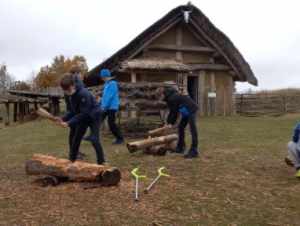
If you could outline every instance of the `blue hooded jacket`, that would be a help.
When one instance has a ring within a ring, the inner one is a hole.
[[[102,116],[102,110],[99,104],[91,92],[90,92],[85,88],[84,88],[82,83],[79,77],[75,75],[76,85],[76,90],[74,94],[70,95],[64,94],[65,101],[67,106],[67,112],[60,118],[64,121],[67,122],[70,127],[76,125],[80,122],[94,118],[99,115],[101,114]]]
[[[104,84],[104,89],[102,97],[102,103],[101,105],[103,109],[108,110],[118,110],[119,108],[118,88],[118,85],[116,80],[115,79],[111,79]]]

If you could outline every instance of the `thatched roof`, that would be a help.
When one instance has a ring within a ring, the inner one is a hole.
[[[156,110],[168,108],[166,103],[162,101],[157,100],[155,97],[155,90],[160,87],[171,87],[178,91],[179,90],[176,84],[171,82],[160,83],[148,82],[130,83],[128,82],[118,83],[119,97],[119,106],[120,110],[128,108],[138,108],[143,110],[146,109]],[[101,103],[101,99],[103,91],[103,85],[89,87],[88,90],[91,91],[95,98]]]
[[[250,84],[257,85],[258,83],[248,63],[247,63],[242,55],[227,36],[217,28],[212,23],[201,10],[194,6],[181,5],[171,11],[144,31],[129,43],[110,57],[88,72],[84,77],[84,82],[87,86],[91,86],[101,84],[101,80],[99,74],[101,69],[106,68],[110,70],[112,74],[119,68],[119,62],[140,57],[144,48],[149,44],[149,40],[153,38],[166,28],[170,23],[180,20],[184,27],[186,23],[184,22],[182,10],[194,10],[189,14],[190,16],[188,26],[207,39],[210,39],[210,44],[230,60],[235,68],[239,76],[233,77],[237,81],[248,81]]]
[[[156,58],[136,58],[138,59],[125,60],[120,63],[120,69],[129,70],[134,70],[139,71],[137,70],[148,71],[156,71],[163,72],[167,71],[168,72],[190,72],[190,71],[189,67],[185,64],[176,61],[172,59]]]

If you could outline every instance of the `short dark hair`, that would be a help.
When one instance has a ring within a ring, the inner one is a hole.
[[[60,86],[61,86],[63,90],[67,90],[71,87],[70,86],[75,84],[76,80],[75,79],[75,75],[71,73],[66,73],[62,75],[60,79]]]
[[[73,74],[77,73],[81,73],[79,72],[83,73],[83,71],[80,66],[76,65],[72,65],[69,70],[69,72]]]
[[[155,97],[157,98],[161,96],[163,93],[164,95],[164,87],[160,87],[156,89],[155,93]]]

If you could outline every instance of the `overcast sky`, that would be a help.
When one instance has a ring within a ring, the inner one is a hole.
[[[38,72],[42,66],[50,65],[54,57],[61,54],[71,58],[75,55],[82,55],[86,58],[89,69],[93,68],[127,44],[138,35],[174,8],[180,5],[184,5],[189,1],[175,0],[0,0],[0,62],[6,62],[8,72],[14,76],[16,80],[26,80],[32,71]],[[286,88],[299,88],[300,84],[300,0],[195,0],[191,3],[199,8],[210,20],[215,26],[228,36],[250,65],[260,85],[256,87],[247,83],[237,82],[237,89],[240,93],[250,88],[254,90],[270,90]]]

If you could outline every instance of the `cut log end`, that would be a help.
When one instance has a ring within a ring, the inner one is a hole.
[[[118,168],[109,168],[111,169],[104,170],[101,174],[101,178],[104,183],[108,186],[116,186],[118,184],[121,179],[121,173]]]

